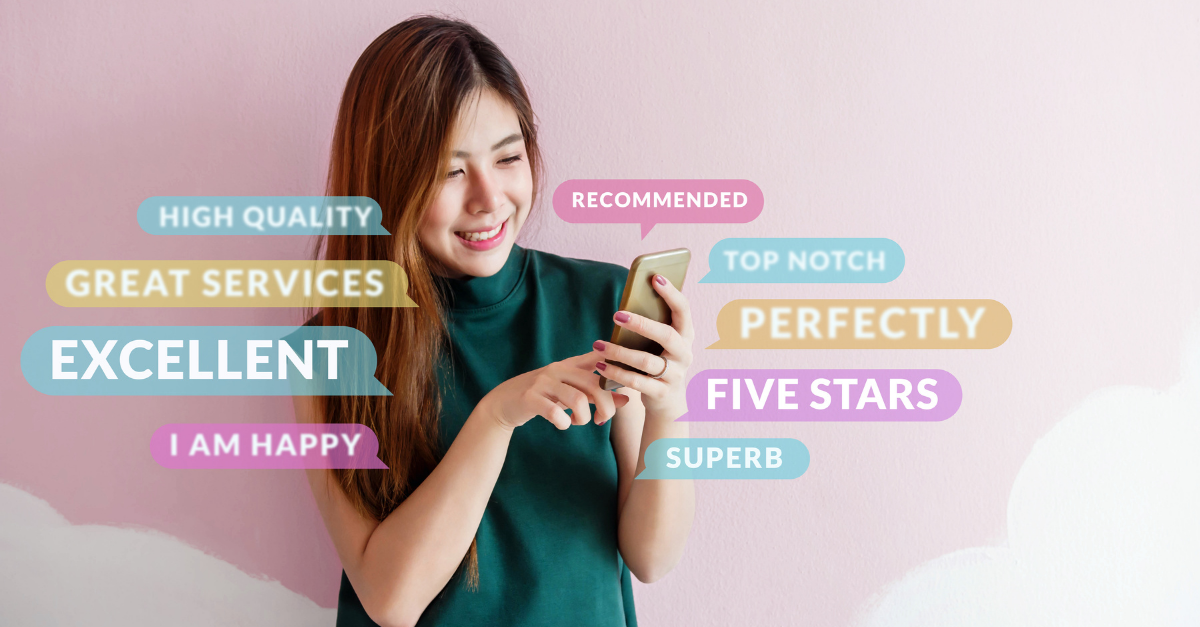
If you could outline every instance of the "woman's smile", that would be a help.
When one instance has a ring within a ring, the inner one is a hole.
[[[457,115],[447,146],[446,172],[436,196],[421,218],[418,235],[423,248],[431,258],[438,274],[448,278],[479,277],[493,276],[502,268],[530,210],[534,195],[533,174],[520,119],[516,110],[506,98],[491,88],[483,88],[471,94]]]
[[[504,241],[508,231],[507,226],[511,218],[489,229],[466,231],[455,231],[456,236],[462,245],[472,250],[482,251],[492,249]]]

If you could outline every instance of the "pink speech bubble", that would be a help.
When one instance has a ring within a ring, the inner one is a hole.
[[[388,468],[377,456],[379,443],[371,428],[357,424],[275,424],[231,423],[227,424],[168,424],[158,428],[152,436],[150,446],[153,458],[163,467],[175,469],[231,469]]]
[[[739,422],[762,421],[943,421],[954,415],[961,405],[963,394],[960,382],[948,371],[928,369],[711,369],[702,371],[688,381],[686,394],[689,410],[679,421],[722,421]]]
[[[556,214],[565,221],[576,224],[615,223],[640,223],[642,239],[657,223],[744,223],[755,219],[761,212],[764,203],[762,191],[752,181],[730,179],[671,180],[667,179],[589,180],[567,180],[558,186],[552,199]]]

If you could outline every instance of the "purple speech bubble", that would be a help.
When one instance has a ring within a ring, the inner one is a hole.
[[[168,424],[158,428],[152,436],[150,447],[154,460],[167,469],[268,469],[355,468],[386,469],[386,465],[377,458],[378,440],[370,428],[357,424],[276,424],[231,423],[227,424]]]
[[[761,212],[764,203],[762,190],[752,181],[731,179],[672,180],[668,179],[567,180],[558,186],[552,199],[556,214],[565,221],[576,224],[615,223],[640,223],[642,239],[657,223],[744,223],[755,219]]]
[[[687,391],[688,413],[677,420],[686,421],[942,421],[953,415],[961,405],[963,389],[955,377],[944,370],[912,369],[908,370],[876,369],[831,370],[827,369],[715,369],[701,371],[689,381]]]

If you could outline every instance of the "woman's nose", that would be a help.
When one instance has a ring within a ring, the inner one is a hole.
[[[504,199],[503,193],[495,179],[487,171],[479,171],[472,177],[471,188],[468,198],[467,209],[470,213],[484,213],[496,211],[502,207]]]

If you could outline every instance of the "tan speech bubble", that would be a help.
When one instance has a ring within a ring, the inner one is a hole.
[[[726,349],[981,349],[994,348],[1004,343],[1011,333],[1012,321],[1009,311],[998,301],[979,299],[817,299],[811,300],[741,299],[726,303],[718,314],[717,325],[720,340],[707,348]]]
[[[395,262],[387,261],[237,260],[74,260],[57,263],[46,277],[46,292],[57,304],[68,307],[417,307],[416,303],[406,294],[408,283],[405,272]]]

